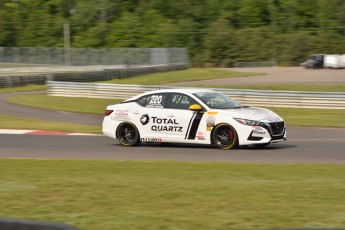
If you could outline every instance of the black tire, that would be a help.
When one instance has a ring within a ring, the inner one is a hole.
[[[233,149],[237,147],[238,145],[238,136],[236,130],[231,126],[227,124],[218,124],[214,129],[212,133],[212,141],[216,146],[217,148],[225,150],[229,149]]]
[[[135,146],[139,144],[140,142],[140,135],[138,130],[134,124],[127,122],[123,122],[125,123],[121,123],[117,129],[116,136],[120,143],[121,144],[124,146]]]
[[[257,148],[264,148],[270,144],[271,143],[265,143],[263,144],[255,144],[253,145]]]

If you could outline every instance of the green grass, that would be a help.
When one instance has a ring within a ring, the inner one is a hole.
[[[27,85],[25,86],[16,87],[6,88],[0,88],[0,93],[4,93],[19,92],[31,91],[46,90],[47,87],[44,85]]]
[[[55,110],[72,112],[83,113],[102,114],[108,104],[113,104],[118,103],[122,100],[104,99],[58,97],[49,96],[42,94],[31,94],[29,95],[19,95],[8,99],[8,101],[13,103],[30,106],[53,109]],[[310,109],[286,108],[268,108],[278,113],[287,123],[287,125],[296,126],[310,126],[333,127],[345,127],[345,122],[343,118],[345,117],[345,110]]]
[[[0,113],[0,128],[3,129],[31,129],[36,130],[36,129],[40,130],[61,131],[69,132],[88,133],[101,133],[101,127],[99,126],[87,125],[82,125],[70,123],[47,121],[18,117],[2,115]]]
[[[328,127],[345,128],[345,119],[344,121],[345,114],[345,110],[338,110],[316,109],[310,109],[288,108],[268,108],[278,114],[286,121],[287,125],[298,126],[313,126]]]
[[[149,74],[132,77],[131,78],[115,79],[108,81],[102,81],[101,83],[126,84],[152,85],[164,84],[171,83],[191,81],[204,80],[216,79],[223,78],[231,78],[249,76],[263,75],[263,73],[256,73],[252,72],[250,73],[230,71],[223,70],[219,69],[207,68],[192,68],[190,69],[177,71]]]
[[[255,76],[264,75],[263,73],[249,72],[242,72],[228,71],[220,69],[210,68],[192,68],[187,70],[175,71],[158,73],[142,75],[124,79],[115,79],[108,81],[104,81],[100,83],[125,84],[150,85],[156,85],[172,83],[194,81],[215,79],[224,78],[229,78],[251,76]],[[324,85],[318,84],[291,84],[293,85],[285,84],[257,85],[201,85],[196,83],[188,86],[195,87],[205,88],[203,87],[213,88],[245,89],[266,90],[277,90],[300,91],[309,91],[332,92],[345,92],[345,84]]]
[[[345,183],[344,178],[345,168],[341,165],[298,164],[294,165],[261,165],[214,163],[143,162],[123,161],[36,160],[19,160],[1,159],[0,164],[0,181],[1,217],[21,218],[68,223],[86,230],[100,229],[105,230],[149,230],[184,230],[215,229],[219,230],[238,229],[308,228],[339,228],[345,225],[344,208],[345,210],[344,195]]]
[[[90,98],[70,97],[48,96],[44,94],[32,94],[28,95],[19,95],[12,97],[8,98],[7,101],[13,103],[28,106],[34,107],[51,109],[59,111],[63,111],[80,113],[99,114],[103,114],[104,110],[105,110],[107,105],[114,104],[121,102],[123,100],[109,99],[100,99]]]

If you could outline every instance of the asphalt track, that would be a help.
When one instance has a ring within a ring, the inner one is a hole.
[[[0,158],[7,158],[72,159],[103,160],[170,160],[192,162],[226,162],[249,163],[324,163],[345,164],[345,129],[327,128],[314,128],[288,127],[288,134],[290,139],[284,142],[273,144],[263,149],[258,149],[253,147],[249,147],[232,150],[221,150],[211,147],[196,145],[174,145],[155,143],[157,144],[143,144],[137,147],[124,147],[108,137],[100,136],[53,136],[31,135],[8,135],[4,134],[0,135]]]
[[[259,149],[252,147],[223,151],[212,147],[192,145],[144,144],[137,147],[123,147],[113,140],[103,136],[63,136],[21,135],[14,135],[0,134],[0,158],[33,158],[56,159],[77,159],[100,160],[169,160],[195,162],[220,162],[283,163],[326,163],[345,164],[345,128],[326,128],[288,127],[288,141],[270,145],[263,149]],[[101,125],[102,119],[102,115],[77,114],[15,105],[5,102],[5,98],[19,93],[0,94],[0,114],[45,120],[66,122],[82,124]],[[320,76],[315,76],[317,72],[307,70],[308,78],[312,76],[315,83],[323,75],[320,71]],[[329,83],[334,82],[343,72],[340,70],[331,75],[332,79],[328,79]],[[291,76],[291,71],[295,71],[295,69],[288,69],[286,74]],[[282,73],[281,69],[272,69],[271,71]],[[293,82],[298,80],[285,77]],[[261,77],[255,77],[258,81],[262,81]],[[339,80],[343,83],[345,78],[343,77]],[[274,72],[271,76],[276,76]]]

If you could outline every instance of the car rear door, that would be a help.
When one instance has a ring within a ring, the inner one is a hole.
[[[158,93],[154,94],[147,95],[142,97],[137,100],[138,104],[139,104],[137,108],[133,110],[133,114],[141,137],[141,141],[152,142],[162,142],[166,137],[166,131],[161,128],[162,125],[166,107],[165,104],[168,99],[169,95],[166,93]]]

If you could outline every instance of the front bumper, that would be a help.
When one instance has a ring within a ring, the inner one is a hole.
[[[268,123],[262,128],[265,128],[269,133],[271,137],[270,143],[273,143],[285,140],[287,140],[286,135],[286,127],[284,122],[271,122],[273,123]]]
[[[238,134],[243,138],[239,138],[239,144],[241,145],[262,144],[269,143],[273,143],[282,141],[287,140],[286,133],[286,127],[284,123],[285,122],[273,122],[271,123],[267,123],[266,122],[264,126],[250,126],[242,127],[242,131]]]

